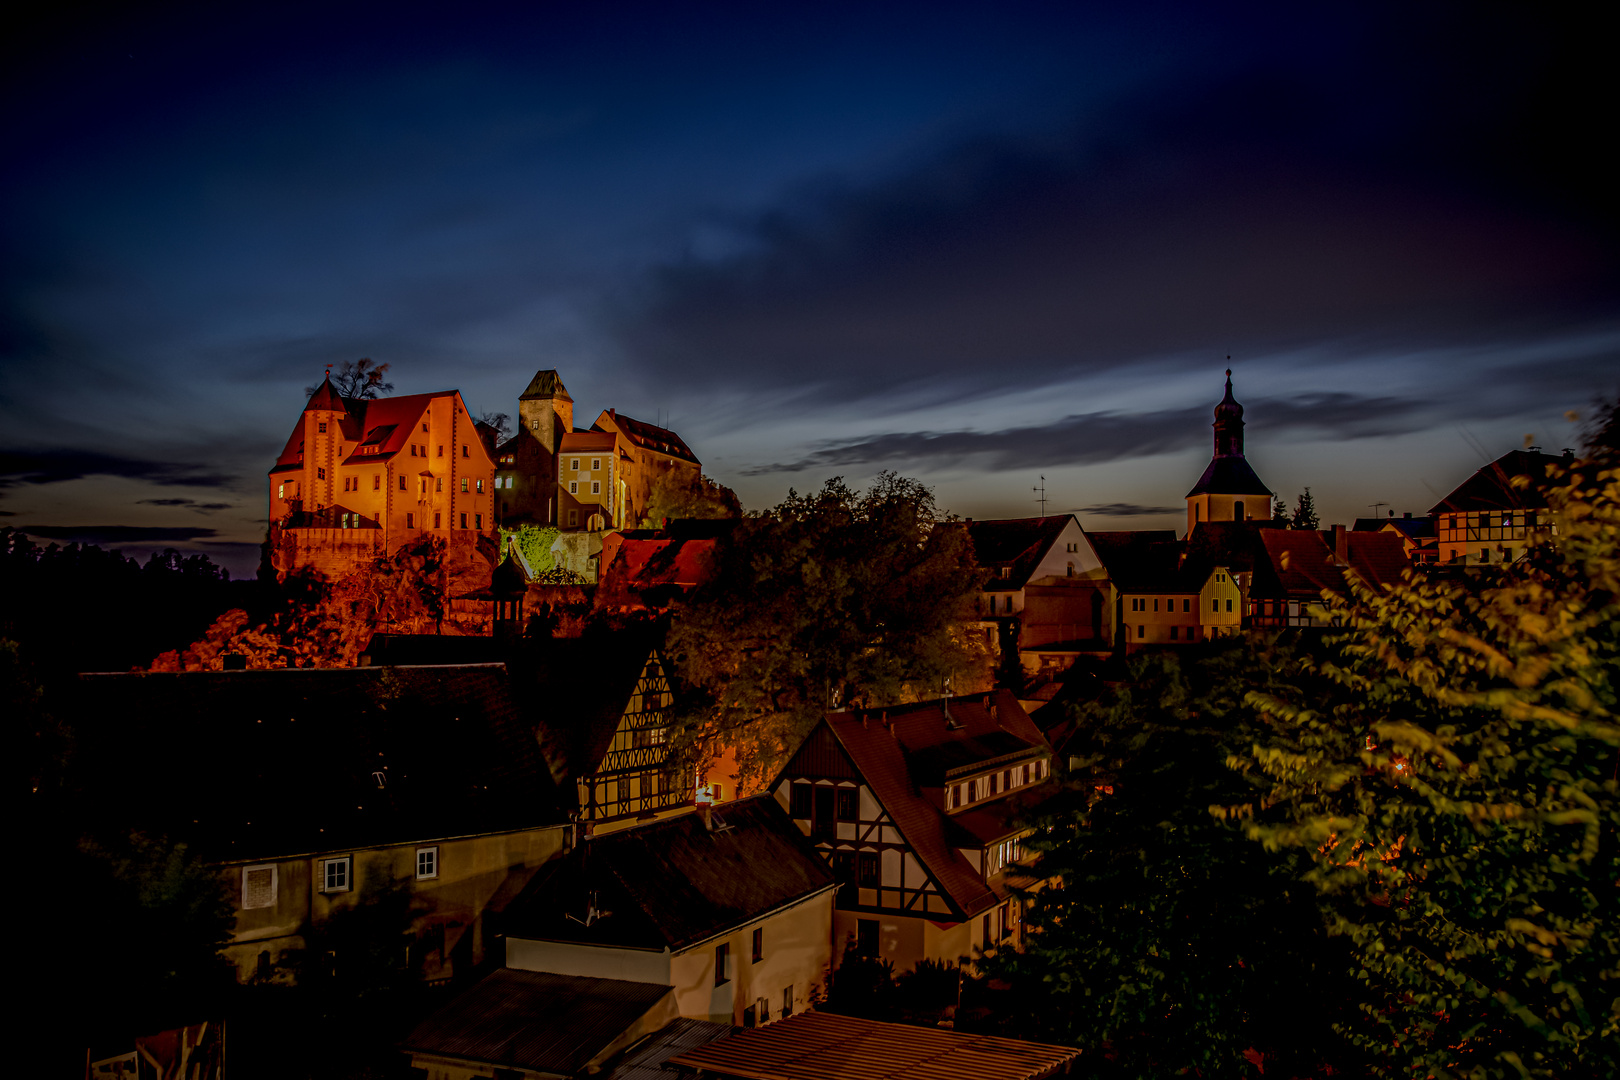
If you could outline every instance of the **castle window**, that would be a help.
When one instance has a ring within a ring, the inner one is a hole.
[[[763,946],[763,927],[753,929],[752,933],[751,950],[751,956],[752,962],[757,963],[764,959]]]
[[[535,418],[531,420],[531,430],[539,430],[539,418]]]
[[[483,486],[484,482],[481,478],[475,481],[475,491],[479,493],[483,493]]]
[[[441,512],[434,512],[434,523],[433,528],[437,530],[442,528],[442,516]]]
[[[1229,598],[1226,601],[1226,609],[1227,613],[1231,613],[1234,609],[1233,608],[1233,600]]]
[[[422,431],[426,434],[429,430],[429,426],[427,421],[422,422]]]
[[[460,513],[460,526],[463,530],[467,528],[467,521],[468,515],[465,513]]]
[[[1159,600],[1156,598],[1154,598],[1153,603],[1153,611],[1155,612],[1159,611]]]
[[[462,452],[461,456],[464,458],[470,458],[468,444],[462,444],[461,448]]]
[[[407,490],[407,478],[402,474],[399,478],[399,488],[402,492]]]
[[[571,459],[570,469],[574,471],[578,471],[580,467],[580,459],[576,458]]]
[[[601,458],[593,458],[591,462],[591,471],[599,471],[601,468]]]
[[[481,514],[474,514],[474,523],[475,529],[481,531],[482,527],[482,521]]]
[[[327,433],[327,422],[318,422],[318,433]]]
[[[468,487],[469,482],[467,478],[462,478],[460,485],[460,489],[462,493],[468,493]]]
[[[599,495],[601,492],[601,482],[592,482],[592,495]]]
[[[414,514],[407,511],[406,518],[406,522],[407,528],[414,528]]]
[[[569,493],[572,495],[578,492],[578,481],[569,481]]]
[[[278,498],[285,499],[285,488],[285,483],[278,485]]]
[[[417,456],[417,444],[410,444],[410,456]]]
[[[442,492],[443,488],[443,478],[441,477],[435,479],[435,492]]]
[[[317,469],[318,475],[318,479],[326,479],[326,473],[325,468],[321,467]]]
[[[442,458],[444,455],[444,448],[443,444],[439,444],[437,448],[437,456]]]
[[[373,490],[376,491],[380,490],[382,478],[380,474],[374,474],[373,480],[374,478]]]

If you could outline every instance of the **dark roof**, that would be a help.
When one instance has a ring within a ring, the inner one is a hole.
[[[654,657],[663,633],[653,626],[640,626],[622,630],[593,632],[579,638],[523,639],[511,662],[516,690],[522,701],[534,703],[540,718],[538,733],[541,749],[556,782],[570,793],[577,791],[573,780],[598,772],[650,656]]]
[[[1549,465],[1567,466],[1568,462],[1558,457],[1525,450],[1515,450],[1478,470],[1431,509],[1429,514],[1499,510],[1541,509],[1546,508],[1546,498],[1541,492]],[[1527,477],[1530,482],[1523,488],[1512,486],[1511,479],[1520,476]]]
[[[536,372],[529,385],[519,397],[519,400],[562,398],[572,401],[561,380],[558,372],[554,369],[545,369]]]
[[[401,1050],[568,1076],[581,1072],[596,1059],[616,1051],[615,1043],[634,1037],[640,1022],[674,991],[669,985],[572,976],[499,968],[418,1024],[400,1044]]]
[[[968,522],[967,527],[979,565],[993,572],[993,579],[985,584],[984,588],[1007,589],[1022,588],[1045,555],[1074,518],[1072,514],[1041,517]]]
[[[827,865],[772,797],[760,796],[715,807],[708,827],[698,811],[589,839],[567,858],[543,869],[509,910],[505,931],[510,937],[567,941],[611,947],[678,950],[745,924],[773,910],[834,887],[836,883]],[[581,921],[594,894],[596,908],[607,913],[586,926]]]
[[[693,452],[675,432],[616,412],[609,412],[610,419],[631,442],[638,446],[698,464],[698,460]]]
[[[1199,480],[1187,494],[1188,498],[1202,494],[1255,495],[1268,497],[1273,494],[1258,477],[1243,456],[1224,455],[1213,458]]]
[[[502,666],[322,669],[83,675],[73,687],[68,707],[76,737],[74,779],[93,815],[110,824],[142,828],[194,843],[211,860],[244,860],[536,827],[564,822],[556,791],[528,725],[522,721]]]
[[[982,877],[957,851],[960,836],[944,810],[943,788],[949,772],[998,759],[1012,761],[1050,753],[1050,747],[1011,691],[999,690],[987,695],[951,699],[949,708],[955,728],[948,728],[940,700],[860,713],[830,713],[823,721],[904,837],[909,847],[964,916],[974,915],[995,903],[995,896]],[[781,775],[794,775],[794,762],[790,762]]]
[[[1184,559],[1185,545],[1168,529],[1090,533],[1089,537],[1112,583],[1122,592],[1156,592],[1191,593],[1200,591],[1217,563],[1207,558]]]
[[[1425,515],[1421,517],[1356,518],[1353,527],[1354,532],[1372,532],[1381,530],[1387,526],[1392,527],[1410,539],[1421,539],[1434,537],[1436,533],[1434,518]]]
[[[884,1022],[813,1011],[757,1028],[736,1031],[729,1037],[682,1053],[670,1059],[671,1066],[703,1070],[706,1074],[750,1080],[941,1080],[945,1078],[972,1078],[976,1080],[1034,1080],[1063,1073],[1080,1054],[1078,1049],[1011,1039]]]
[[[1186,559],[1224,567],[1236,573],[1251,572],[1257,560],[1264,560],[1264,549],[1258,535],[1263,530],[1278,527],[1267,519],[1251,520],[1195,523],[1185,542]]]
[[[601,1075],[601,1080],[675,1080],[676,1074],[664,1065],[670,1058],[682,1052],[728,1037],[734,1030],[731,1025],[681,1017],[632,1048],[612,1070]]]
[[[372,636],[362,656],[362,663],[367,666],[423,666],[504,663],[510,659],[514,650],[513,644],[506,639],[481,636],[377,633]]]
[[[1268,558],[1258,565],[1250,589],[1250,596],[1267,599],[1318,599],[1323,590],[1345,594],[1344,566],[1337,562],[1334,531],[1300,530],[1265,530],[1261,535]],[[1345,532],[1349,565],[1362,579],[1376,586],[1394,584],[1411,565],[1401,536],[1388,532]]]

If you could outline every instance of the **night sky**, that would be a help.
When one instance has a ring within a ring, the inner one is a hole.
[[[364,356],[388,363],[400,394],[459,387],[472,411],[508,411],[536,368],[559,368],[583,425],[606,407],[674,427],[752,509],[840,474],[859,485],[884,468],[921,478],[959,515],[1032,515],[1042,474],[1051,512],[1077,510],[1088,529],[1174,527],[1210,452],[1210,421],[1230,355],[1254,468],[1289,501],[1309,484],[1327,521],[1371,514],[1374,501],[1421,514],[1484,461],[1533,439],[1552,453],[1578,440],[1564,414],[1620,389],[1620,177],[1610,156],[1619,127],[1609,32],[1525,4],[975,4],[731,4],[158,5],[158,12],[52,4],[4,27],[0,523],[141,553],[170,542],[251,574],[264,528],[266,472],[325,366]]]

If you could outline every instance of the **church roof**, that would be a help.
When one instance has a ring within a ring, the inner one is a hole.
[[[529,385],[520,396],[520,400],[562,398],[571,402],[573,400],[564,387],[559,374],[555,369],[544,369],[536,372]]]
[[[1273,492],[1260,480],[1243,456],[1217,456],[1212,460],[1199,480],[1187,494],[1187,498],[1203,494],[1272,496]]]

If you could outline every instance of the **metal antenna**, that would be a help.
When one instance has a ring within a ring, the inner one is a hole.
[[[1376,502],[1372,504],[1367,504],[1374,509],[1374,519],[1377,519],[1378,515],[1378,511],[1382,506],[1392,505],[1381,502]]]
[[[1040,505],[1042,518],[1046,517],[1046,509],[1047,497],[1044,490],[1044,474],[1040,478],[1040,485],[1032,489],[1038,496],[1037,500]]]

